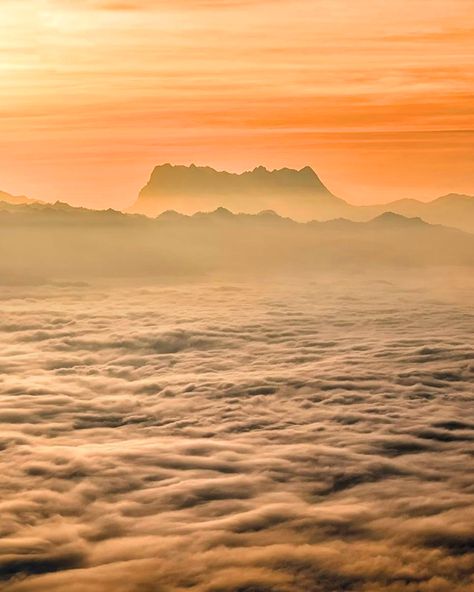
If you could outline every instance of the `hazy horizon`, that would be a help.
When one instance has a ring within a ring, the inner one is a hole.
[[[114,203],[118,200],[113,199],[111,203],[90,203],[89,198],[81,198],[43,196],[34,195],[19,191],[12,188],[0,187],[0,194],[3,192],[14,197],[25,197],[34,201],[53,204],[57,202],[66,203],[74,207],[84,207],[99,210],[111,208],[116,210],[126,212],[134,203],[155,169],[165,165],[178,168],[180,167],[206,169],[210,168],[219,173],[229,173],[233,175],[241,175],[252,172],[257,169],[262,167],[271,173],[287,169],[299,171],[309,167],[316,173],[327,189],[333,193],[330,186],[325,183],[315,168],[308,164],[293,168],[285,165],[277,167],[269,167],[260,163],[244,168],[238,169],[213,167],[208,163],[198,164],[194,161],[184,162],[175,162],[163,161],[152,166],[147,176],[144,177],[135,194],[121,203]],[[344,195],[333,194],[337,197],[354,206],[386,205],[400,200],[411,199],[424,203],[428,203],[446,195],[465,195],[474,196],[474,185],[472,194],[465,194],[454,191],[449,191],[443,194],[439,193],[414,197],[414,194],[401,195],[394,198],[387,197],[383,199],[382,195],[378,200],[374,197],[374,201],[362,201],[347,199]],[[201,211],[209,211],[204,203]]]

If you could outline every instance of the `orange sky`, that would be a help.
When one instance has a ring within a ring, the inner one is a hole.
[[[1,0],[0,71],[0,190],[97,207],[123,207],[132,202],[155,164],[164,162],[205,164],[238,171],[262,164],[271,167],[312,165],[333,192],[355,203],[386,201],[400,197],[432,198],[448,192],[474,193],[474,0]]]

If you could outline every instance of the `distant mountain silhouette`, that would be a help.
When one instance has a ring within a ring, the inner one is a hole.
[[[428,224],[419,217],[407,217],[390,211],[386,211],[367,223],[371,225],[386,228],[398,228],[402,227],[406,228],[410,226],[413,227],[418,226],[427,226]]]
[[[198,211],[210,211],[222,206],[234,212],[257,213],[262,210],[275,210],[282,215],[289,215],[298,219],[310,219],[318,213],[326,213],[331,218],[343,213],[347,204],[332,194],[324,185],[311,167],[305,167],[300,170],[285,168],[277,170],[269,170],[262,166],[240,174],[218,171],[208,167],[186,166],[165,164],[155,167],[148,183],[141,191],[137,200],[128,211],[154,216],[167,210],[172,209],[184,214],[192,214]]]
[[[304,271],[311,273],[318,269],[327,270],[338,268],[357,270],[435,266],[474,266],[474,235],[439,225],[434,226],[415,218],[408,218],[392,213],[386,213],[368,222],[356,222],[344,219],[303,223],[282,217],[271,211],[263,211],[257,214],[235,214],[222,207],[207,213],[200,212],[190,216],[168,211],[155,218],[109,210],[99,211],[73,207],[63,203],[17,205],[0,202],[0,283],[19,278],[85,280],[101,277],[151,277],[232,273],[245,274]]]
[[[361,206],[352,205],[331,193],[311,167],[295,170],[287,168],[272,171],[260,166],[251,171],[238,174],[215,170],[209,167],[186,166],[165,164],[155,167],[149,180],[128,212],[145,214],[153,217],[169,209],[184,214],[192,214],[198,211],[212,211],[219,207],[223,207],[233,212],[256,213],[263,210],[272,210],[283,216],[287,216],[300,221],[319,220],[323,221],[341,218],[356,221],[368,221],[387,211],[407,217],[417,217],[431,224],[442,224],[474,233],[474,196],[451,194],[426,202],[410,199],[403,199],[384,204]]]
[[[0,191],[0,202],[3,202],[11,204],[27,204],[38,203],[38,201],[24,196],[15,196],[10,194],[6,192]]]
[[[371,218],[375,215],[388,211],[408,217],[418,217],[431,224],[440,224],[457,228],[469,232],[474,232],[474,196],[454,194],[450,194],[438,198],[428,202],[422,202],[412,199],[405,199],[399,200],[386,204],[381,204],[370,206],[362,206],[354,210],[352,214],[353,219],[365,220]]]

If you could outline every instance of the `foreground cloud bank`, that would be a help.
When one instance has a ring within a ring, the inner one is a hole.
[[[321,275],[295,285],[281,280],[259,287],[250,282],[82,287],[68,286],[9,287],[2,290],[2,351],[0,355],[1,489],[0,589],[11,592],[110,591],[282,592],[342,590],[408,592],[473,591],[474,500],[471,476],[474,430],[473,415],[472,278],[459,276],[372,279],[356,273],[337,278]]]

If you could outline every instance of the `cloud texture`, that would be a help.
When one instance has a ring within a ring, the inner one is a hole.
[[[145,286],[64,286],[10,287],[2,291],[0,374],[1,473],[0,492],[0,589],[12,592],[175,592],[276,592],[317,591],[462,592],[474,590],[472,454],[474,450],[472,312],[469,301],[473,281],[433,281],[354,278],[319,277],[294,287],[290,281],[276,281],[267,286],[239,283]]]

